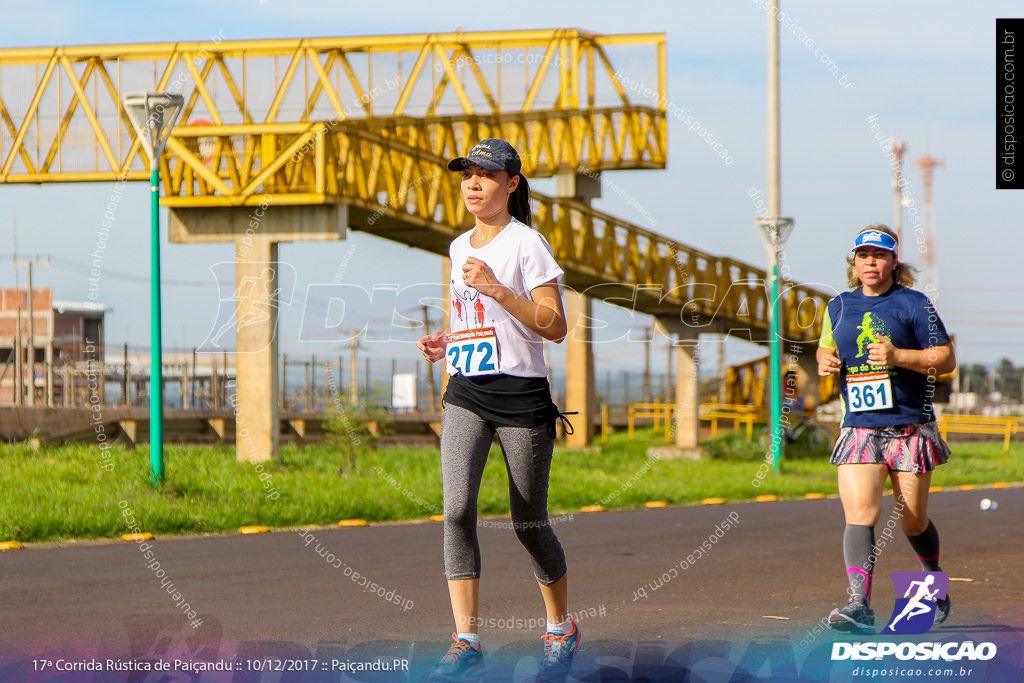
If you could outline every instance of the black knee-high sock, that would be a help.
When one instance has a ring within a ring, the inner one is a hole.
[[[847,524],[844,533],[844,557],[847,569],[847,576],[850,586],[851,597],[861,596],[865,604],[869,604],[874,563],[874,526]]]
[[[929,520],[929,524],[925,531],[918,535],[914,536],[907,536],[909,542],[916,554],[923,570],[928,571],[941,571],[939,564],[940,546],[939,534],[933,523]]]

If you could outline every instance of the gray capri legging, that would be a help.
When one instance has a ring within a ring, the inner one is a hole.
[[[443,545],[446,579],[451,580],[480,578],[481,560],[477,531],[478,496],[485,465],[494,434],[499,438],[509,477],[510,510],[516,535],[531,557],[535,576],[541,584],[551,585],[567,573],[564,552],[551,526],[547,512],[548,481],[554,443],[546,423],[535,427],[493,426],[470,410],[447,403],[444,409],[441,436],[441,456],[444,502]]]

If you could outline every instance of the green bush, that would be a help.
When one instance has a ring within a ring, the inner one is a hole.
[[[336,449],[342,463],[339,472],[342,476],[348,476],[352,471],[357,458],[360,454],[375,450],[380,436],[389,432],[391,425],[384,419],[387,414],[387,408],[376,395],[354,403],[336,395],[324,411],[324,423],[328,433],[327,443]]]
[[[749,461],[762,460],[765,456],[765,449],[759,445],[746,439],[745,432],[738,430],[728,430],[702,442],[702,446],[707,454],[713,459],[720,460]]]

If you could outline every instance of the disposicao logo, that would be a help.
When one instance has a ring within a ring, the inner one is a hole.
[[[896,656],[898,660],[939,661],[985,661],[993,659],[997,653],[996,645],[988,641],[976,644],[972,641],[952,642],[905,642],[901,643],[887,642],[835,642],[832,647],[831,660],[879,660],[887,656]]]
[[[942,572],[911,571],[890,573],[897,597],[890,619],[879,635],[920,635],[928,632],[934,624],[938,600],[946,598],[949,582],[948,576]],[[888,656],[895,656],[898,660],[986,661],[996,657],[997,646],[990,642],[975,643],[971,641],[929,642],[868,642],[835,642],[832,647],[831,660],[880,660]]]
[[[891,618],[881,633],[886,634],[915,635],[927,633],[933,625],[937,607],[936,601],[946,597],[949,581],[948,576],[942,572],[933,572],[916,571],[912,572],[894,572],[890,574],[895,590],[897,596]]]

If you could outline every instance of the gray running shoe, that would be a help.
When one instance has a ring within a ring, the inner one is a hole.
[[[833,609],[829,615],[828,626],[834,630],[854,633],[869,634],[875,633],[874,625],[875,621],[874,613],[869,606],[857,598],[853,598],[842,608]]]

